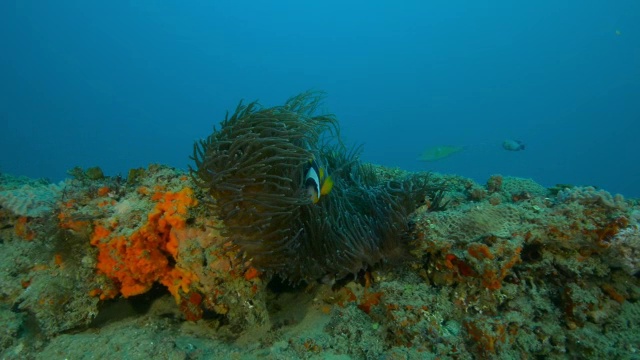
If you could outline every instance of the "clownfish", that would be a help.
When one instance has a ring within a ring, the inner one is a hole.
[[[307,165],[306,170],[304,184],[307,193],[311,201],[315,204],[318,202],[321,196],[329,194],[333,186],[333,181],[331,177],[326,174],[323,168],[319,167],[315,159],[311,159]]]

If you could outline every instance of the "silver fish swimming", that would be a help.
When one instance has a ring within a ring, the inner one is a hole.
[[[518,140],[512,140],[508,139],[510,140],[506,140],[502,143],[502,147],[506,150],[511,151],[518,151],[525,150],[525,145],[522,141]]]

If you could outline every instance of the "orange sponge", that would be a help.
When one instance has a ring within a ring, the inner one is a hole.
[[[141,294],[149,290],[155,282],[160,282],[165,285],[174,296],[179,300],[179,289],[187,294],[189,284],[195,279],[194,275],[170,265],[177,256],[178,241],[176,236],[172,234],[172,229],[180,229],[185,227],[185,217],[189,207],[196,205],[197,201],[192,198],[193,191],[189,188],[185,188],[178,192],[155,193],[152,199],[158,201],[148,216],[147,223],[129,236],[112,236],[112,231],[101,225],[96,225],[90,243],[99,249],[97,269],[117,283],[121,294],[125,297]]]

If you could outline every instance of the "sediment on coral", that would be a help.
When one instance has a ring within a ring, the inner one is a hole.
[[[283,106],[263,108],[256,102],[239,105],[234,113],[223,121],[220,130],[216,130],[206,139],[195,144],[193,158],[196,166],[190,170],[194,180],[211,195],[210,205],[218,217],[223,221],[226,235],[247,254],[257,268],[282,276],[293,282],[318,279],[324,277],[339,278],[379,262],[390,249],[401,245],[408,231],[408,216],[425,197],[426,183],[422,177],[414,176],[392,181],[381,181],[370,166],[361,164],[358,159],[359,149],[348,150],[339,138],[339,127],[335,116],[326,114],[314,115],[323,97],[321,93],[307,92],[289,99]],[[328,173],[334,182],[333,191],[315,204],[311,202],[304,186],[306,166],[314,158]]]

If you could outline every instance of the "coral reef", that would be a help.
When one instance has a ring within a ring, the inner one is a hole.
[[[133,181],[112,177],[93,180],[70,179],[61,184],[56,198],[48,200],[53,212],[36,218],[18,214],[7,208],[0,208],[2,261],[0,272],[0,320],[6,330],[0,337],[4,359],[69,353],[70,346],[88,354],[120,354],[137,358],[157,355],[158,351],[201,359],[211,355],[257,358],[322,358],[331,354],[358,358],[397,357],[421,359],[426,357],[491,358],[535,356],[630,357],[635,353],[640,321],[640,282],[638,278],[638,204],[593,188],[568,187],[554,194],[537,192],[530,182],[505,179],[502,187],[488,182],[499,202],[474,198],[468,189],[484,187],[461,177],[430,175],[426,203],[411,215],[415,235],[410,242],[412,255],[396,266],[381,264],[332,285],[312,283],[306,288],[290,288],[256,268],[224,232],[224,225],[203,202],[210,196],[194,184],[189,174],[154,164],[137,172]],[[376,182],[407,178],[407,172],[367,166]],[[131,344],[140,341],[156,342],[168,338],[175,346],[161,348]],[[11,188],[23,191],[35,188],[29,181]],[[512,193],[530,192],[531,198],[513,200]],[[97,339],[91,332],[102,329]]]
[[[0,206],[18,215],[31,218],[44,216],[51,212],[56,199],[60,196],[60,184],[50,184],[43,181],[35,181],[24,179],[12,179],[13,181],[3,183],[0,188]]]
[[[629,275],[637,275],[640,271],[640,228],[637,223],[617,232],[609,241],[609,250],[607,256],[605,257],[612,267],[620,267],[626,271]]]
[[[560,186],[548,190],[530,180],[494,175],[483,184],[458,176],[416,174],[358,162],[357,151],[345,151],[342,145],[323,143],[320,129],[335,127],[333,117],[308,134],[298,122],[310,121],[315,98],[302,97],[303,102],[265,110],[254,105],[244,106],[196,150],[197,169],[186,172],[158,165],[130,170],[128,178],[106,176],[97,168],[72,170],[73,177],[58,184],[0,175],[0,357],[4,359],[57,358],[258,358],[262,359],[385,358],[421,359],[438,358],[638,358],[640,329],[640,202],[591,187]],[[319,158],[335,180],[333,191],[314,205],[301,189],[308,155]],[[259,150],[238,139],[243,132],[251,141],[270,142],[275,147]],[[251,122],[266,119],[278,130],[266,136]],[[249,126],[243,130],[232,124],[237,121]],[[279,153],[285,145],[291,158]],[[397,254],[397,245],[410,251]],[[287,127],[278,122],[285,115]]]

